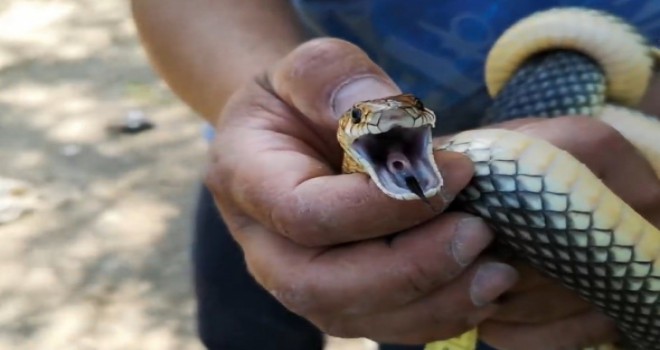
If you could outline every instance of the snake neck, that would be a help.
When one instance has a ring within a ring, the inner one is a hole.
[[[494,99],[493,103],[486,113],[483,123],[486,125],[509,120],[533,116],[538,117],[549,117],[567,115],[585,115],[590,116],[599,113],[605,100],[606,86],[605,74],[597,62],[585,55],[576,51],[566,50],[556,50],[535,55],[526,61],[516,72],[500,92]]]

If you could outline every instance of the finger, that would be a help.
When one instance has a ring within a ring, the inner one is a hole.
[[[499,310],[489,319],[504,322],[537,323],[545,323],[568,317],[568,316],[583,312],[591,308],[590,304],[575,293],[562,285],[557,281],[543,275],[536,269],[521,261],[513,261],[508,263],[515,268],[519,275],[518,283],[498,299]]]
[[[574,292],[556,282],[550,284],[539,286],[541,287],[521,292],[510,292],[500,298],[498,312],[490,318],[496,321],[515,323],[517,322],[530,324],[539,323],[546,323],[562,319],[572,315],[584,312],[592,308],[590,304],[580,297]]]
[[[308,120],[334,133],[337,127],[337,121],[340,115],[354,104],[364,100],[379,98],[400,94],[401,90],[396,85],[378,65],[371,61],[367,54],[358,47],[346,41],[328,38],[323,38],[310,41],[295,50],[282,61],[270,75],[274,92],[289,104],[305,115]]]
[[[516,130],[549,141],[556,146],[569,152],[593,171],[614,192],[646,218],[657,225],[660,225],[660,212],[656,209],[660,200],[660,182],[647,160],[643,158],[633,145],[611,126],[605,123],[589,117],[577,116],[566,116],[551,119],[541,118],[530,118],[520,119],[489,126]]]
[[[660,201],[660,181],[649,164],[623,136],[607,124],[587,117],[562,117],[554,119],[533,122],[517,128],[518,131],[544,139],[569,152],[588,167],[614,192],[646,218],[660,226],[660,212],[656,209]]]
[[[295,252],[290,243],[276,235],[249,234],[243,244],[250,269],[257,280],[276,296],[280,301],[295,312],[306,315],[323,315],[327,314],[356,315],[373,313],[386,309],[392,309],[418,299],[458,276],[491,242],[492,234],[483,221],[464,214],[444,215],[390,239],[377,239],[316,252],[301,259],[294,259]],[[477,290],[475,295],[478,301],[481,292]],[[495,277],[504,272],[494,272]],[[508,281],[508,275],[501,279]],[[495,288],[502,287],[497,282]]]
[[[619,337],[614,322],[605,316],[595,311],[590,311],[570,318],[550,323],[537,325],[529,325],[513,324],[502,322],[486,321],[479,325],[479,334],[481,339],[491,346],[499,349],[518,350],[537,349],[541,350],[570,349],[579,349],[608,343],[616,341]]]
[[[507,263],[509,263],[517,270],[521,277],[518,283],[512,288],[511,293],[521,293],[536,290],[547,286],[556,283],[556,280],[543,275],[539,271],[522,260],[513,259]]]
[[[359,317],[340,318],[328,327],[329,334],[346,337],[362,336],[382,342],[393,342],[405,344],[420,344],[442,339],[448,339],[459,335],[473,328],[479,323],[494,313],[499,307],[494,301],[515,283],[517,274],[511,266],[485,259],[480,259],[450,284],[414,302],[393,310]],[[479,295],[474,295],[477,290]]]

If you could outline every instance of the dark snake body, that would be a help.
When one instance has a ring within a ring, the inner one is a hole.
[[[574,51],[561,50],[539,55],[533,57],[519,69],[502,91],[497,95],[485,116],[484,123],[488,124],[526,117],[547,117],[567,115],[592,115],[598,112],[605,102],[606,77],[597,62],[586,56]]]
[[[569,193],[548,192],[541,176],[523,173],[515,161],[496,159],[491,155],[490,159],[475,161],[476,174],[470,184],[458,197],[454,205],[485,218],[496,233],[498,244],[515,252],[516,257],[528,262],[546,274],[560,280],[564,285],[578,293],[616,320],[629,349],[660,350],[660,276],[653,274],[652,262],[638,260],[631,246],[617,244],[612,229],[598,226],[589,212],[572,211]],[[484,120],[484,125],[525,117],[548,117],[564,115],[592,115],[599,112],[605,101],[606,78],[599,65],[589,57],[574,51],[560,50],[534,56],[523,65],[495,99]],[[443,148],[469,154],[480,150],[468,149],[459,143],[451,143]],[[566,202],[563,210],[550,209],[549,202],[557,203]],[[512,174],[500,171],[505,165],[516,168]],[[588,225],[578,224],[576,218],[587,221]]]

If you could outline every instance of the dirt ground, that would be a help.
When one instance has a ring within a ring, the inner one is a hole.
[[[151,72],[136,37],[126,1],[70,0],[3,0],[0,4],[0,214],[0,312],[0,350],[9,349],[142,349],[202,349],[196,338],[193,319],[194,305],[190,283],[189,249],[192,212],[206,153],[199,120],[169,93],[165,85]],[[107,132],[106,126],[129,115],[145,115],[156,123],[155,129],[136,135],[114,135]],[[364,340],[341,341],[332,339],[329,350],[374,349],[373,344]]]

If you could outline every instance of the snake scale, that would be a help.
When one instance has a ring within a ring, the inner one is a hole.
[[[557,279],[614,319],[625,339],[616,348],[653,350],[660,349],[660,230],[627,205],[584,165],[568,153],[547,142],[505,129],[482,128],[459,133],[439,148],[433,149],[431,132],[436,120],[435,114],[414,96],[406,94],[357,103],[340,118],[337,136],[344,153],[343,173],[367,173],[385,194],[398,200],[423,200],[438,193],[444,182],[433,160],[433,152],[458,152],[466,155],[473,161],[475,173],[470,183],[457,197],[454,204],[485,219],[496,233],[496,241],[545,274]],[[566,115],[590,116],[611,125],[632,143],[649,162],[660,178],[660,121],[635,110],[650,81],[658,54],[633,27],[611,14],[584,8],[556,8],[536,13],[519,21],[505,31],[490,50],[485,65],[486,85],[494,101],[484,116],[484,125],[528,116],[547,117]],[[429,345],[429,349],[473,349],[476,337],[467,335],[469,347],[450,340]]]

